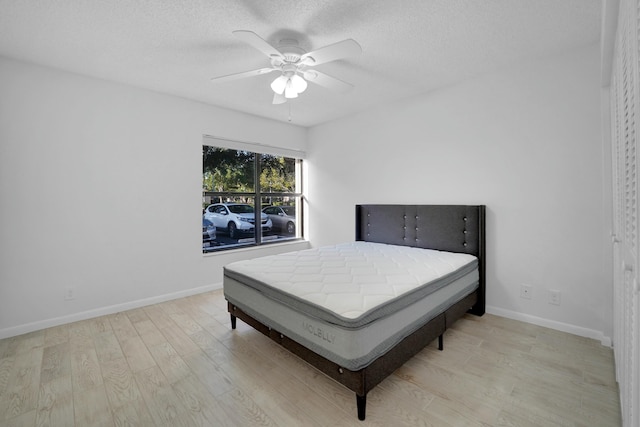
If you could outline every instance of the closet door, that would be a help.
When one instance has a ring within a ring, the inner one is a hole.
[[[620,389],[623,426],[640,426],[640,420],[640,273],[640,264],[638,242],[638,213],[640,209],[638,197],[638,136],[640,132],[640,76],[639,49],[640,29],[638,24],[640,0],[621,0],[619,14],[611,87],[611,117],[614,196],[614,340],[616,374]]]

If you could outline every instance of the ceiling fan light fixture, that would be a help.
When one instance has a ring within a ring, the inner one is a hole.
[[[294,90],[299,94],[305,91],[308,85],[306,81],[300,76],[296,74],[291,77],[291,85]]]
[[[276,94],[281,95],[284,93],[289,81],[288,77],[282,75],[278,77],[271,83],[271,88]]]
[[[295,89],[291,80],[290,78],[287,82],[284,92],[285,98],[289,99],[298,97],[298,93]]]

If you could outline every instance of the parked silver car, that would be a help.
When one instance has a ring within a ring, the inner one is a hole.
[[[202,236],[203,250],[216,246],[217,242],[216,241],[216,228],[212,222],[202,217]]]
[[[218,230],[228,233],[230,238],[236,239],[243,233],[253,233],[255,229],[255,212],[254,207],[248,204],[226,203],[211,204],[205,209],[204,218],[212,222]],[[267,215],[261,212],[261,225],[263,233],[271,230],[272,226],[272,222]]]
[[[262,212],[268,216],[271,220],[274,228],[288,234],[295,234],[296,214],[295,206],[270,206],[262,209]]]

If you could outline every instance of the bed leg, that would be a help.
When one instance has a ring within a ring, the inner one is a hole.
[[[366,404],[366,394],[362,396],[356,394],[357,408],[358,415],[358,419],[362,421],[365,420]]]
[[[230,314],[231,326],[231,328],[235,330],[236,328],[236,316],[235,316],[232,314]]]
[[[442,351],[443,349],[443,336],[441,333],[438,338],[438,350]]]

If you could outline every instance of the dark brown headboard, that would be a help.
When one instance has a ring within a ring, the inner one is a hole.
[[[452,252],[467,253],[478,257],[480,277],[479,300],[470,312],[480,315],[485,313],[485,205],[356,205],[356,240],[440,250]]]

